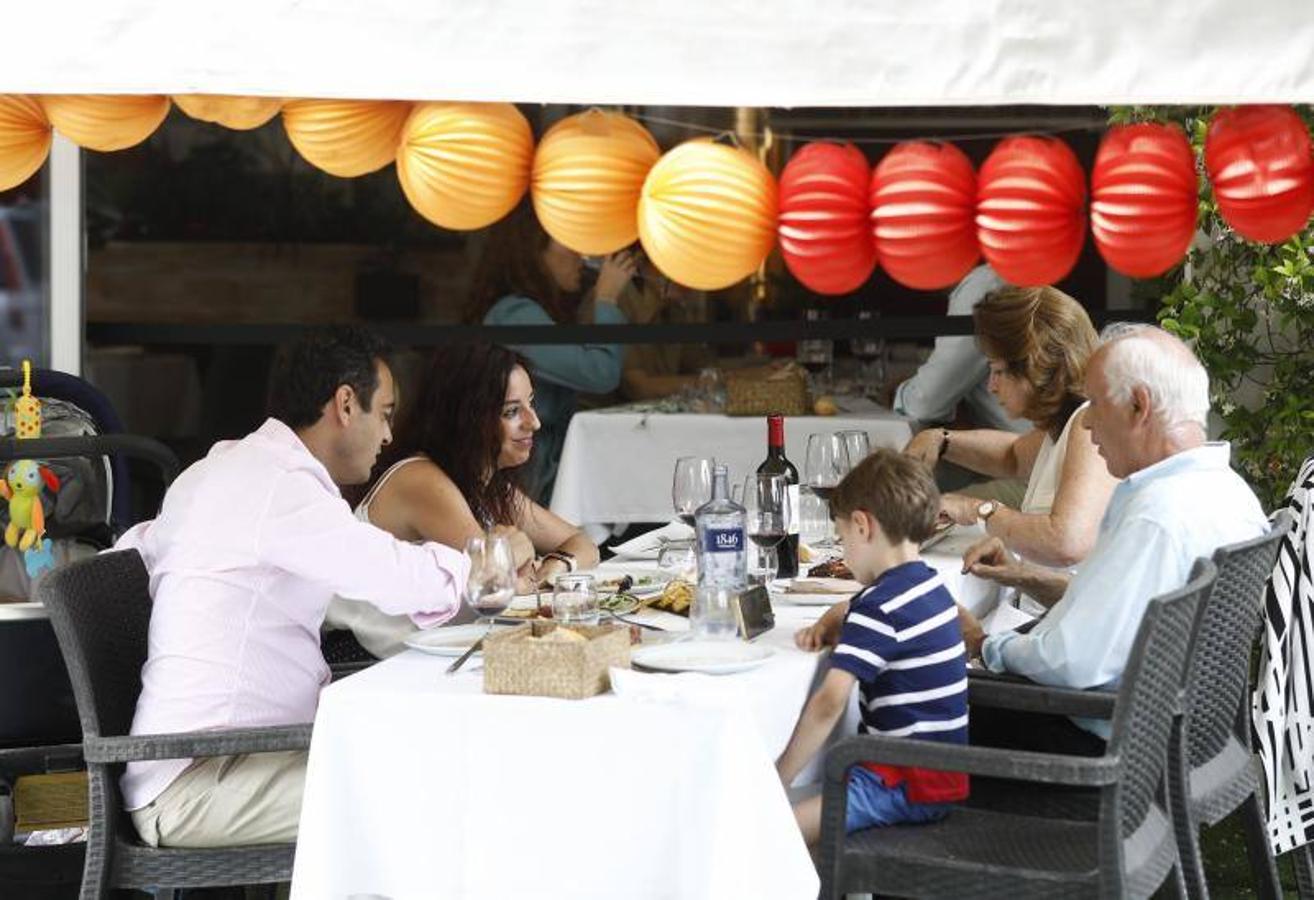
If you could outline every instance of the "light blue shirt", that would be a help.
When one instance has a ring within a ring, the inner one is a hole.
[[[987,389],[988,365],[973,336],[947,336],[937,338],[931,354],[914,375],[900,385],[893,399],[894,411],[925,424],[942,424],[952,421],[959,402],[965,402],[977,427],[1020,432],[1033,428],[1032,423],[1019,419],[1011,419]],[[972,270],[950,293],[947,315],[970,315],[975,305],[989,293],[1007,285],[988,265],[980,265]]]
[[[1125,479],[1114,491],[1102,522],[1096,545],[1074,575],[1064,595],[1027,635],[1010,632],[988,636],[982,647],[982,660],[991,671],[1016,673],[1043,684],[1076,688],[1111,688],[1119,682],[1149,599],[1183,587],[1197,558],[1210,557],[1218,547],[1259,536],[1267,527],[1267,520],[1253,491],[1229,465],[1230,447],[1225,443],[1210,443],[1176,454]],[[1077,724],[1106,739],[1110,736],[1108,721],[1076,719]]]

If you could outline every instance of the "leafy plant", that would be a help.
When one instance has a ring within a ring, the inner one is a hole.
[[[1184,266],[1159,279],[1138,286],[1160,293],[1159,324],[1191,343],[1210,376],[1213,409],[1223,423],[1222,437],[1232,443],[1234,463],[1269,509],[1279,502],[1302,461],[1314,450],[1314,240],[1314,227],[1308,225],[1304,231],[1281,245],[1256,244],[1237,236],[1220,216],[1208,182],[1202,175],[1199,228],[1209,240],[1195,243]],[[1185,128],[1200,161],[1211,108],[1129,107],[1113,110],[1110,122],[1152,121],[1175,122]],[[1308,123],[1314,120],[1314,107],[1297,107]]]

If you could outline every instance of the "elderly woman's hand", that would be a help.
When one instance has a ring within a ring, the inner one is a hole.
[[[978,517],[977,511],[981,502],[980,500],[960,494],[948,493],[941,496],[941,518],[946,518],[956,524],[966,526],[974,524]]]
[[[928,428],[917,433],[903,450],[904,454],[911,456],[920,460],[930,467],[934,467],[941,457],[941,451],[944,444],[945,429],[937,428]]]

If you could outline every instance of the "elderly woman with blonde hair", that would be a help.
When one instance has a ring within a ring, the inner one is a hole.
[[[1029,288],[1003,288],[985,296],[973,310],[975,337],[989,364],[989,389],[1010,416],[1028,419],[1035,427],[1021,435],[1005,431],[929,429],[918,434],[905,451],[933,465],[941,458],[989,477],[1027,479],[1027,492],[1018,510],[998,502],[949,493],[942,498],[942,514],[961,524],[982,523],[990,536],[1000,538],[1008,548],[1031,561],[1045,566],[1071,567],[1084,558],[1096,541],[1098,526],[1116,483],[1083,425],[1086,404],[1082,392],[1086,363],[1100,341],[1085,309],[1074,298],[1049,286]]]

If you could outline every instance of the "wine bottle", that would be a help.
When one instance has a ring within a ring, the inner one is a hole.
[[[766,458],[757,469],[758,474],[783,474],[788,485],[790,511],[786,537],[777,547],[779,567],[778,578],[792,578],[798,575],[798,557],[800,512],[799,479],[798,470],[785,454],[784,427],[784,417],[778,414],[768,416],[768,450]]]

